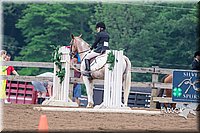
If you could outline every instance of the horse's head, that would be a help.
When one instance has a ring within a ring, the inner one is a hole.
[[[89,44],[88,44],[81,38],[82,34],[77,37],[76,37],[72,34],[71,37],[72,39],[70,43],[71,48],[70,46],[70,52],[72,56],[76,55],[76,53],[80,53],[78,54],[86,52],[90,50],[90,48]]]
[[[78,40],[77,37],[75,37],[72,33],[71,36],[72,40],[70,42],[70,47],[71,45],[70,50],[71,55],[74,55],[72,56],[76,55],[77,52],[78,54],[78,46],[77,48],[78,44]],[[79,37],[81,37],[80,35]]]

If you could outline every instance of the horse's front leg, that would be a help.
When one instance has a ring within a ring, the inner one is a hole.
[[[83,76],[83,81],[86,87],[86,89],[88,100],[87,108],[93,108],[94,103],[93,98],[93,84],[90,80],[89,81],[87,76]]]
[[[83,76],[83,81],[86,87],[86,89],[88,100],[87,108],[93,108],[94,103],[93,98],[93,82],[90,80],[89,80],[87,76]],[[85,71],[85,64],[83,61],[81,64],[81,71]]]

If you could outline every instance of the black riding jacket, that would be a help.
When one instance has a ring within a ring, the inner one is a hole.
[[[94,52],[101,53],[103,53],[107,50],[109,50],[109,46],[104,46],[104,42],[108,42],[109,44],[109,34],[104,30],[99,32],[98,32],[96,36],[95,41],[92,46],[92,49],[94,49]]]
[[[192,63],[192,70],[200,70],[200,61],[195,58]]]

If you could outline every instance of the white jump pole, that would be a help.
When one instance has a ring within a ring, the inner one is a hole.
[[[162,114],[161,111],[157,111],[143,110],[133,110],[117,109],[99,109],[83,108],[71,108],[55,107],[35,107],[32,109],[39,111],[58,111],[73,112],[86,112],[101,113],[129,113],[138,114],[153,115],[158,115]]]

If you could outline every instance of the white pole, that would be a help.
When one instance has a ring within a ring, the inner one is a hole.
[[[118,59],[119,61],[118,56],[119,52],[117,51],[115,51],[115,69],[114,73],[116,74],[115,77],[115,82],[114,80],[115,84],[115,107],[119,107],[118,101],[119,99],[119,88],[120,88],[118,80],[119,79],[119,75],[120,75],[118,71],[118,65],[119,65],[117,61]]]
[[[116,84],[115,79],[117,75],[116,71],[114,70],[116,70],[115,63],[114,61],[114,67],[112,71],[112,76],[111,80],[112,82],[111,89],[112,87],[111,92],[111,103],[112,101],[111,107],[115,107],[115,97],[116,97],[115,93],[116,89],[115,91],[116,87]],[[113,51],[115,58],[116,56],[116,51]]]
[[[127,109],[129,110],[121,109],[96,109],[80,108],[68,108],[52,107],[35,107],[32,109],[40,111],[61,111],[76,112],[97,112],[101,113],[99,112],[106,113],[104,112],[112,113],[110,112],[115,113],[131,113],[144,114],[157,115],[162,114],[161,111],[156,111],[140,110],[135,110]]]
[[[108,84],[108,91],[107,102],[107,104],[108,102],[107,107],[111,105],[111,92],[112,80],[111,81],[112,76],[111,73],[113,72],[109,71],[109,68],[108,70],[108,82],[107,80]]]
[[[120,87],[118,92],[119,94],[119,102],[118,100],[119,104],[118,102],[119,106],[121,106],[122,96],[122,83],[123,69],[123,65],[122,67],[123,61],[122,63],[123,59],[123,51],[119,51],[118,62],[118,73],[119,75],[117,83],[119,83],[119,87]]]
[[[69,89],[70,75],[70,64],[68,63],[66,63],[66,67],[65,68],[66,72],[65,77],[65,82],[64,95],[64,100],[68,102],[69,93]],[[66,59],[69,63],[70,61],[69,51],[67,48],[68,52],[68,55],[66,55]]]
[[[105,71],[104,84],[104,95],[103,102],[106,107],[108,104],[108,88],[109,86],[108,85],[109,77],[107,69],[108,69],[108,64],[106,64],[105,67]]]
[[[54,71],[53,84],[53,96],[57,97],[56,96],[56,89],[58,86],[58,85],[56,81],[56,75],[55,77],[56,73],[57,67],[54,62]]]
[[[114,90],[113,91],[114,87],[114,73],[111,71],[110,70],[111,76],[110,80],[111,78],[110,82],[111,80],[110,89],[110,105],[108,106],[112,107],[114,103],[114,94],[113,96],[114,92],[113,94]]]

